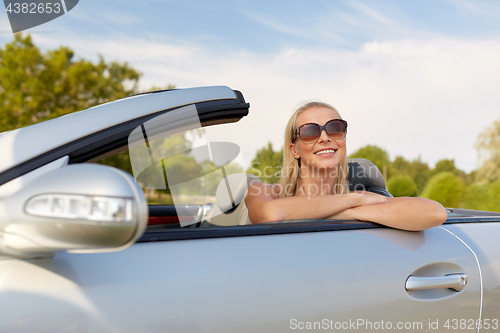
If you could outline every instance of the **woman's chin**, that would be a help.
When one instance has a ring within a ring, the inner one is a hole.
[[[333,158],[329,158],[331,159],[317,160],[316,160],[312,162],[305,165],[306,167],[308,166],[315,169],[319,169],[321,168],[328,169],[337,168],[340,163],[340,162]]]

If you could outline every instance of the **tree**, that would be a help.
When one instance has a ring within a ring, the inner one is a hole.
[[[439,173],[444,172],[451,172],[455,175],[460,177],[464,182],[466,184],[470,184],[471,182],[471,176],[467,175],[464,171],[460,170],[456,167],[454,163],[454,159],[442,159],[437,162],[434,168],[430,171],[430,175],[431,177]]]
[[[432,177],[427,184],[422,194],[423,197],[439,202],[444,206],[457,208],[462,202],[465,193],[466,187],[462,179],[449,171],[436,174]]]
[[[125,97],[137,92],[139,79],[141,74],[126,63],[111,62],[107,64],[101,56],[96,64],[83,59],[75,60],[74,53],[70,48],[62,46],[57,49],[42,53],[33,43],[30,35],[23,36],[19,33],[14,35],[14,40],[10,43],[6,44],[4,49],[0,49],[0,132],[7,131],[91,107],[109,101]]]
[[[408,161],[401,156],[397,156],[391,164],[391,169],[392,176],[403,175],[409,176],[414,182],[417,188],[417,193],[421,194],[430,176],[429,173],[430,168],[426,163],[421,161],[420,157],[412,161]],[[389,180],[393,178],[391,177]]]
[[[482,132],[481,132],[476,143],[476,148],[478,152],[478,158],[481,164],[481,166],[475,175],[478,181],[483,181],[495,182],[500,180],[500,118],[491,125]]]
[[[417,187],[415,183],[412,178],[406,175],[400,175],[391,178],[388,183],[388,189],[391,194],[395,197],[417,197]]]
[[[437,162],[435,166],[431,171],[430,176],[431,174],[431,177],[439,173],[444,172],[451,172],[455,175],[458,175],[459,171],[456,167],[453,159],[442,159]]]
[[[410,161],[406,160],[404,157],[400,156],[396,156],[396,157],[393,162],[392,160],[391,167],[395,173],[400,174],[407,175],[409,176],[413,174],[412,166]]]
[[[259,177],[266,183],[274,184],[279,182],[281,175],[281,170],[283,162],[283,150],[277,151],[273,150],[271,142],[269,142],[267,146],[268,147],[264,147],[257,151],[255,158],[252,161],[251,167],[246,172],[254,174]]]
[[[368,145],[361,148],[351,154],[348,158],[364,158],[369,160],[375,164],[381,172],[384,172],[384,166],[389,166],[390,162],[389,155],[386,151],[379,147],[372,145]]]
[[[500,180],[495,182],[481,183],[475,183],[469,186],[467,189],[464,200],[464,208],[471,209],[489,211],[500,212]]]

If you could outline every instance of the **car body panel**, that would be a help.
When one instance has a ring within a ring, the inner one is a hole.
[[[320,322],[326,319],[341,322],[360,319],[373,322],[421,322],[468,317],[478,319],[480,306],[480,282],[477,264],[471,251],[459,240],[438,227],[422,232],[408,232],[384,228],[367,230],[308,233],[141,243],[121,252],[95,255],[59,253],[52,259],[25,260],[7,259],[0,261],[0,310],[3,314],[0,320],[0,328],[9,329],[17,328],[16,332],[31,332],[32,327],[51,327],[52,331],[125,332],[290,332],[293,319],[303,322]],[[410,297],[404,286],[408,275],[418,268],[433,263],[450,263],[461,267],[470,279],[465,289],[451,297],[423,300]]]
[[[500,320],[500,249],[499,245],[500,223],[462,223],[460,224],[445,225],[444,228],[448,230],[464,241],[475,253],[480,264],[483,284],[483,295],[482,320],[489,319],[490,323],[494,319]]]

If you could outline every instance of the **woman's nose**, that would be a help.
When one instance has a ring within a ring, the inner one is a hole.
[[[331,140],[331,138],[327,133],[325,129],[322,129],[320,135],[319,140],[318,138],[318,142],[326,142],[324,141],[330,142]]]

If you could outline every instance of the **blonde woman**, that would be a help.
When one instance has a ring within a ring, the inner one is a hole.
[[[369,192],[350,192],[347,184],[348,172],[348,164],[346,160],[346,144],[347,122],[343,120],[337,110],[328,104],[319,102],[310,102],[297,109],[290,119],[285,130],[284,160],[280,184],[271,185],[255,182],[250,185],[245,200],[251,222],[255,224],[276,221],[298,219],[319,219],[326,218],[347,220],[352,219],[374,222],[405,230],[424,230],[441,224],[448,218],[445,209],[437,202],[421,198],[389,198]]]

